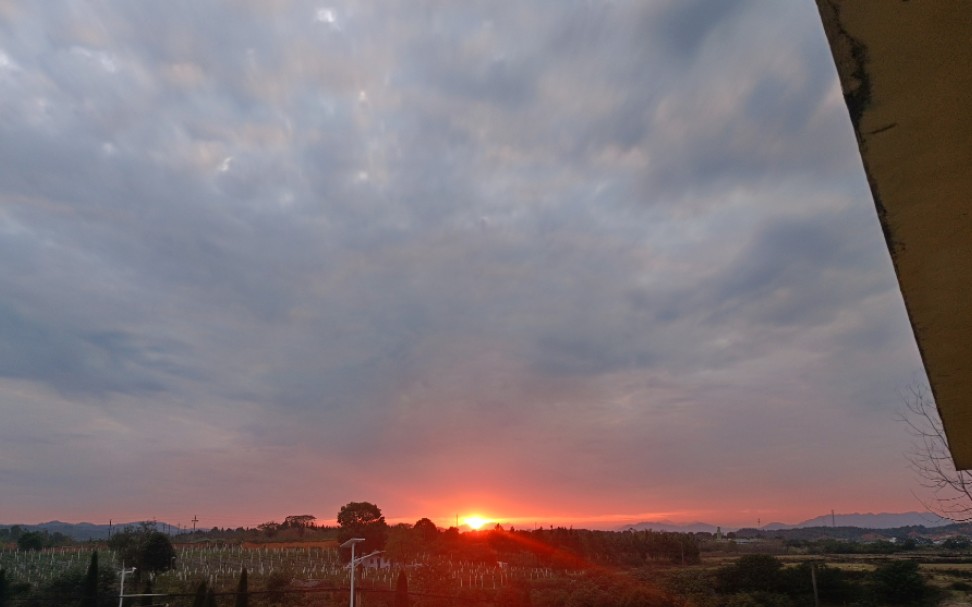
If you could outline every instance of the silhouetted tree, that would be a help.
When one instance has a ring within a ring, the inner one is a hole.
[[[316,520],[315,516],[307,514],[302,515],[292,515],[286,517],[282,526],[284,527],[297,529],[299,536],[303,537],[307,527],[313,527]]]
[[[98,554],[95,550],[91,556],[86,574],[83,582],[82,591],[82,595],[80,603],[80,607],[97,607],[98,603],[98,595],[99,573]]]
[[[427,518],[421,518],[413,525],[413,531],[418,538],[427,544],[435,540],[439,534],[438,528],[434,522]]]
[[[248,582],[248,575],[246,567],[243,567],[240,575],[235,602],[235,607],[249,607]]]
[[[206,607],[207,593],[207,585],[206,581],[201,581],[197,587],[193,600],[192,607]]]
[[[44,542],[44,536],[41,532],[33,531],[29,531],[21,534],[17,539],[18,550],[27,551],[39,551],[43,548]]]
[[[343,542],[349,539],[357,537],[366,539],[356,549],[363,554],[380,549],[384,546],[387,536],[388,526],[378,506],[369,502],[350,502],[341,508],[337,516],[337,521],[341,528],[339,532],[339,541]],[[350,551],[341,551],[344,557],[349,559]]]
[[[872,580],[876,597],[882,603],[896,605],[919,604],[931,596],[932,590],[920,573],[918,563],[913,561],[899,560],[893,560],[879,566],[872,574]]]
[[[10,600],[10,585],[6,576],[6,570],[0,567],[0,607],[8,607]]]
[[[168,537],[164,534],[160,532],[151,532],[145,539],[142,548],[139,561],[141,569],[145,571],[155,573],[168,570],[172,568],[176,557],[176,553]]]
[[[264,533],[268,538],[276,535],[280,528],[281,524],[274,521],[268,521],[257,526],[257,528],[264,532]]]
[[[394,607],[410,607],[410,603],[408,591],[408,583],[405,571],[404,569],[400,569],[397,577],[394,603]]]
[[[134,576],[136,580],[140,580],[142,575],[148,573],[156,573],[168,570],[173,567],[176,553],[167,535],[155,530],[154,523],[142,523],[138,528],[127,527],[121,532],[117,533],[111,538],[109,545],[117,551],[125,565],[137,567]]]
[[[967,550],[972,547],[972,543],[967,538],[961,537],[952,537],[947,539],[942,543],[942,547],[948,550],[958,551],[959,550]]]
[[[405,563],[414,562],[419,553],[423,552],[420,540],[415,536],[413,528],[407,524],[402,523],[389,528],[384,548],[385,556],[394,562]]]

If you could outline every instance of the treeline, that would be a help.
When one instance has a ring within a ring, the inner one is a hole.
[[[399,524],[385,528],[380,546],[391,561],[405,563],[423,561],[432,558],[491,564],[502,562],[518,566],[536,567],[577,568],[592,565],[607,565],[634,567],[655,563],[692,564],[699,562],[700,552],[698,537],[690,533],[643,531],[597,531],[559,527],[530,530],[505,529],[498,526],[490,530],[460,532],[458,528],[439,529],[428,519],[422,519],[413,525]],[[271,528],[244,529],[197,532],[192,538],[228,543],[259,540],[337,540],[341,535],[338,527],[312,527],[296,528],[279,525]]]
[[[310,515],[287,517],[283,523],[270,522],[261,524],[255,529],[216,529],[189,535],[193,538],[230,543],[264,538],[269,539],[339,540],[355,537],[368,537],[367,550],[383,549],[386,557],[395,563],[410,563],[442,558],[453,561],[492,564],[501,563],[529,567],[579,568],[606,565],[626,567],[637,567],[655,563],[692,564],[700,562],[700,542],[695,534],[646,530],[606,531],[553,527],[526,530],[497,526],[487,530],[461,532],[456,526],[441,530],[428,518],[419,519],[415,524],[386,525],[378,507],[367,502],[351,502],[338,515],[349,517],[350,521],[366,520],[367,522],[349,522],[341,527],[322,527],[314,524],[315,518]]]
[[[6,544],[15,544],[20,551],[38,551],[44,548],[71,545],[75,543],[73,539],[59,532],[50,532],[46,530],[27,530],[18,525],[14,525],[8,528],[0,528],[0,547]]]
[[[806,554],[833,555],[876,554],[883,555],[916,553],[921,554],[929,553],[955,555],[968,555],[972,550],[972,542],[967,538],[959,536],[946,539],[937,544],[925,538],[907,538],[893,541],[882,539],[871,541],[841,540],[835,539],[802,540],[796,539],[784,540],[764,540],[753,544],[755,551],[766,553]],[[711,544],[703,543],[703,551],[713,548]],[[730,549],[739,547],[730,545]]]
[[[825,526],[775,530],[768,530],[752,528],[743,528],[729,535],[738,539],[769,539],[809,541],[824,540],[828,539],[860,542],[880,540],[890,540],[903,541],[911,538],[919,543],[932,541],[937,538],[953,536],[962,537],[972,537],[972,524],[951,524],[946,526],[931,528],[919,525],[908,526],[885,529],[872,529],[848,526],[829,527]]]
[[[829,566],[821,562],[805,562],[786,568],[778,558],[768,555],[753,554],[741,557],[733,563],[711,571],[689,571],[672,574],[667,584],[669,591],[685,598],[698,607],[809,607],[816,604],[869,607],[877,605],[914,606],[935,605],[941,597],[941,592],[930,585],[921,574],[917,563],[909,560],[889,560],[879,564],[873,571],[847,570]]]
[[[505,529],[499,526],[489,530],[460,533],[455,527],[442,531],[430,529],[420,521],[415,525],[400,525],[390,528],[385,549],[392,561],[412,562],[434,557],[466,562],[499,563],[525,567],[549,567],[561,569],[580,569],[597,566],[639,567],[655,563],[692,564],[699,562],[699,546],[693,534],[646,531],[598,531],[557,527],[528,530]]]

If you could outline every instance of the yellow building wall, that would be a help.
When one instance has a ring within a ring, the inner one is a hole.
[[[972,469],[972,246],[972,2],[951,0],[816,0],[830,44],[876,206],[914,332],[957,468]]]

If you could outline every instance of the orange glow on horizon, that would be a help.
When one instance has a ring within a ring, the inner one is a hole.
[[[519,529],[531,529],[550,526],[569,526],[589,528],[613,528],[645,521],[676,523],[688,523],[710,519],[721,521],[714,513],[685,510],[659,511],[607,514],[562,513],[526,514],[519,514],[507,516],[493,516],[481,514],[482,510],[471,510],[470,515],[432,515],[417,513],[407,515],[386,517],[390,524],[406,523],[410,525],[420,518],[428,517],[443,529],[454,526],[477,530],[498,524],[506,528],[513,526]]]
[[[456,526],[462,530],[478,530],[489,529],[498,524],[507,529],[512,527],[520,530],[553,527],[566,527],[615,530],[640,523],[647,522],[681,525],[703,523],[730,529],[747,526],[756,526],[759,519],[764,522],[777,520],[792,523],[811,518],[811,514],[780,509],[735,509],[717,510],[686,508],[681,509],[596,513],[552,511],[530,513],[530,508],[516,513],[519,509],[508,503],[490,504],[484,509],[482,504],[467,503],[465,511],[470,514],[462,515],[464,509],[458,508],[453,511],[461,514],[425,514],[417,512],[408,515],[387,517],[390,524],[403,523],[410,525],[420,518],[430,518],[441,530]],[[486,514],[506,511],[505,515]]]

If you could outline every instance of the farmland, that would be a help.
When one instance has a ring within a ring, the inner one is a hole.
[[[357,568],[357,587],[369,598],[365,603],[383,605],[399,593],[403,575],[413,605],[549,606],[575,604],[722,607],[760,600],[767,607],[796,607],[812,603],[816,591],[822,605],[887,604],[900,582],[910,597],[897,604],[929,605],[966,601],[972,586],[972,558],[967,549],[948,549],[928,543],[919,547],[886,542],[841,544],[839,552],[827,552],[827,541],[791,545],[775,537],[740,543],[701,535],[639,531],[607,532],[557,528],[526,530],[443,531],[418,525],[391,528],[382,555],[395,563],[381,568],[369,561]],[[197,590],[204,587],[221,604],[231,604],[245,567],[253,605],[346,605],[349,573],[333,531],[318,528],[245,538],[224,532],[177,536],[176,541],[162,559],[146,565],[140,575],[129,575],[125,582],[126,594],[149,592],[164,595],[169,606],[190,605]],[[121,567],[135,562],[122,541],[159,535],[149,528],[116,534],[111,543],[93,542],[28,550],[0,549],[0,568],[15,591],[10,605],[28,607],[44,605],[76,605],[79,589],[93,551],[98,550],[102,598],[117,597]]]
[[[249,545],[176,545],[174,568],[148,577],[154,593],[188,594],[202,580],[217,593],[235,592],[242,568],[247,568],[251,590],[264,591],[274,588],[286,588],[293,590],[323,588],[347,588],[348,573],[333,542],[309,542],[303,546],[296,542]],[[102,545],[90,545],[53,548],[37,552],[10,550],[0,550],[0,569],[6,570],[9,581],[43,587],[67,576],[83,576],[93,550],[98,550],[101,569],[118,573],[123,565],[117,552]],[[459,561],[412,563],[408,568],[415,571],[417,587],[428,589],[433,581],[452,591],[462,592],[478,589],[495,591],[515,580],[541,580],[554,576],[550,568],[511,567]],[[363,568],[359,569],[357,584],[361,590],[394,590],[398,568]]]

